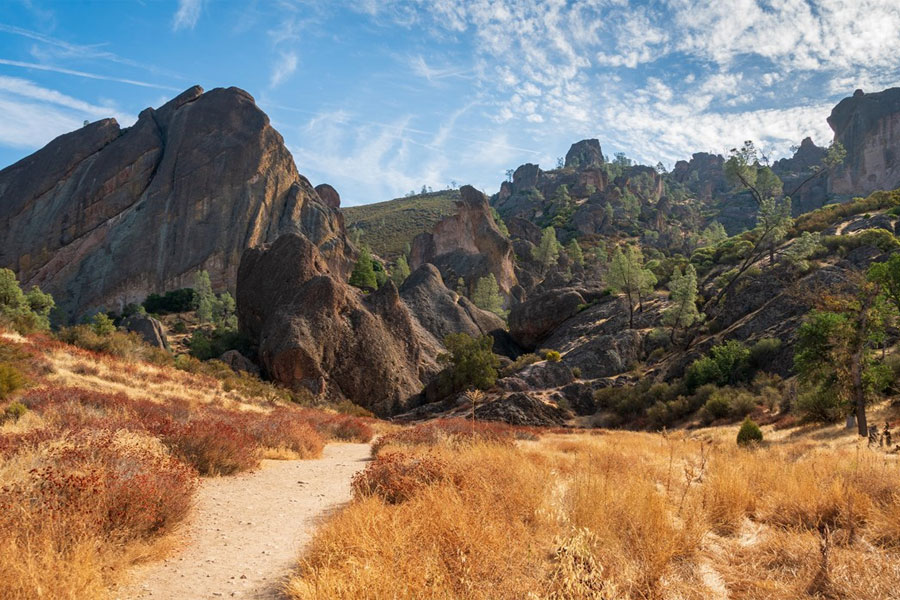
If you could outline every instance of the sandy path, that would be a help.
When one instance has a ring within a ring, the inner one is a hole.
[[[111,594],[116,599],[192,600],[214,598],[264,599],[269,600],[281,598],[280,589],[285,577],[295,565],[302,546],[311,538],[318,520],[329,511],[350,500],[350,477],[365,466],[370,450],[369,444],[331,444],[325,447],[322,459],[299,461],[264,461],[260,469],[252,473],[203,480],[198,494],[196,507],[185,528],[182,548],[166,560],[140,567],[135,573],[132,584]]]

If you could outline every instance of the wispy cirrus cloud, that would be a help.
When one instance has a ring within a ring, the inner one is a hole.
[[[172,24],[173,31],[178,31],[184,29],[193,29],[196,25],[201,15],[203,8],[204,0],[178,0],[178,7],[173,17]]]
[[[281,54],[278,60],[274,64],[272,73],[270,78],[269,87],[274,88],[281,84],[295,72],[297,68],[299,60],[296,52],[290,51]]]
[[[114,105],[103,106],[92,104],[24,79],[4,76],[0,76],[0,112],[6,116],[0,123],[0,144],[31,149],[38,148],[60,134],[81,127],[84,120],[95,120],[100,118],[115,117],[122,126],[129,126],[134,120],[134,116],[120,111]]]
[[[52,72],[90,79],[110,81],[147,88],[152,88],[179,92],[180,88],[150,82],[93,73],[60,67],[52,65],[4,59],[0,58],[0,65],[3,65]]]

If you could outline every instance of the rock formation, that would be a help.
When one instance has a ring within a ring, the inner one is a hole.
[[[438,369],[434,359],[439,350],[430,335],[419,326],[402,301],[395,286],[390,281],[369,297],[334,276],[320,250],[303,235],[290,233],[281,236],[273,244],[247,250],[242,258],[237,277],[237,307],[240,329],[257,344],[260,362],[265,372],[276,381],[296,389],[303,387],[321,399],[337,400],[348,399],[383,417],[414,406],[425,383]]]
[[[599,141],[596,139],[587,139],[576,143],[571,146],[565,157],[565,166],[568,167],[584,169],[589,168],[600,167],[605,163]]]
[[[123,325],[127,331],[136,333],[148,344],[155,347],[168,350],[169,346],[164,327],[160,321],[147,315],[135,314],[125,319]]]
[[[443,340],[446,335],[454,333],[466,333],[474,337],[505,329],[504,321],[494,314],[483,310],[474,305],[469,299],[450,290],[445,286],[439,271],[434,265],[426,263],[420,267],[405,280],[399,291],[401,298],[422,326],[438,340]]]
[[[419,234],[413,241],[409,266],[414,270],[428,262],[438,267],[444,281],[455,282],[462,277],[471,290],[477,280],[490,274],[494,275],[502,293],[508,296],[517,283],[514,268],[515,260],[512,243],[499,230],[493,218],[487,199],[484,194],[470,186],[463,186],[460,191],[461,197],[457,203],[458,213],[445,218],[436,225],[431,233]]]
[[[206,269],[216,290],[234,289],[238,265],[244,249],[276,239],[282,231],[300,230],[316,244],[335,274],[347,270],[349,247],[337,212],[328,207],[297,169],[281,137],[249,94],[236,88],[204,90],[194,86],[158,109],[146,108],[133,126],[122,130],[114,119],[104,119],[59,137],[40,150],[0,172],[0,230],[8,233],[0,246],[0,266],[12,268],[25,286],[37,285],[52,294],[69,320],[99,308],[116,309],[127,303],[141,301],[150,293],[190,286],[197,270]]]
[[[827,121],[835,133],[835,140],[843,144],[847,152],[846,160],[842,168],[832,175],[830,183],[832,192],[838,194],[861,196],[876,190],[890,190],[900,187],[900,88],[892,88],[876,93],[867,94],[858,89],[852,97],[844,99],[833,110]]]

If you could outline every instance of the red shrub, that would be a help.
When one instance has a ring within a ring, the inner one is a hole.
[[[63,437],[54,446],[38,445],[37,452],[42,465],[29,472],[26,480],[0,490],[0,514],[26,511],[44,521],[77,521],[105,534],[128,538],[147,537],[168,530],[188,513],[197,483],[196,473],[189,467],[169,456],[163,448],[149,438],[130,434],[121,435],[110,431],[87,431]]]
[[[440,419],[431,421],[385,435],[378,439],[372,446],[372,452],[376,455],[386,445],[404,445],[409,446],[420,445],[433,446],[444,440],[460,441],[473,440],[507,444],[511,444],[515,439],[519,439],[526,435],[533,435],[530,430],[515,427],[502,423],[478,421],[473,422],[469,420],[456,418],[457,419]]]
[[[296,453],[302,458],[314,458],[320,456],[325,444],[323,437],[304,420],[298,411],[282,408],[274,410],[267,414],[253,414],[246,417],[248,433],[254,437],[259,446],[267,448],[286,448]]]
[[[454,475],[446,462],[432,456],[426,455],[415,456],[401,452],[389,452],[380,455],[362,471],[356,474],[352,481],[352,489],[355,496],[377,496],[389,503],[396,504],[409,499],[419,490],[436,482],[453,479]]]
[[[366,443],[370,441],[374,434],[372,429],[364,419],[340,414],[330,416],[321,421],[317,428],[322,434],[332,439],[353,442]]]
[[[192,465],[203,475],[226,475],[255,468],[259,465],[259,453],[256,441],[249,433],[219,418],[211,417],[202,417],[183,424],[173,424],[171,429],[162,435],[163,442],[172,450],[175,455]]]

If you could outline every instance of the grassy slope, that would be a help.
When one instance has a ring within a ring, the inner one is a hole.
[[[376,254],[388,260],[394,259],[403,252],[406,243],[410,243],[417,234],[428,231],[441,219],[455,212],[454,201],[459,198],[459,190],[448,190],[402,198],[362,206],[342,208],[347,228],[353,237],[357,228],[360,232],[360,241],[370,247]]]

